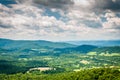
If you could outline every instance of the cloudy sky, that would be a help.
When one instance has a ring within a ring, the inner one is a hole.
[[[0,0],[0,38],[16,39],[39,40],[37,39],[41,40],[60,41],[81,40],[116,40],[120,39],[120,0]]]

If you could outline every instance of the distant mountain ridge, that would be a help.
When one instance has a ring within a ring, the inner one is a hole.
[[[102,47],[105,46],[120,46],[120,40],[101,40],[99,41],[68,41],[64,42],[67,43],[75,45],[89,45],[102,46]]]
[[[16,40],[4,39],[0,39],[0,48],[9,49],[22,48],[28,49],[31,48],[39,48],[44,47],[48,48],[46,47],[51,48],[63,48],[70,47],[74,47],[77,45],[68,44],[70,43],[65,43],[53,42],[42,40]]]
[[[96,46],[96,44],[92,45],[73,45],[68,43],[60,42],[53,42],[41,40],[32,40],[34,41],[30,40],[14,40],[4,39],[0,39],[0,53],[18,53],[25,54],[32,53],[29,55],[33,54],[38,55],[60,55],[66,53],[64,54],[74,53],[78,53],[82,54],[81,53],[85,54],[90,52],[105,53],[107,52],[112,53],[120,53],[120,46],[105,46],[107,45],[103,46]]]

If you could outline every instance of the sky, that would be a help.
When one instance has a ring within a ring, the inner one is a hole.
[[[89,40],[120,40],[120,0],[0,0],[0,38],[14,39],[17,40],[41,40],[58,41],[62,41]]]

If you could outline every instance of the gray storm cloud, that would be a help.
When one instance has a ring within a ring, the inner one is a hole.
[[[81,3],[78,7],[77,5],[78,9],[82,7],[82,8],[85,6],[81,5],[83,3],[81,1],[83,0],[0,0],[0,3],[3,3],[8,2],[6,3],[11,4],[17,2],[19,5],[19,3],[34,4],[38,6],[40,5],[45,6],[49,8],[53,8],[66,9],[74,9],[72,8],[74,4],[75,5],[77,4],[74,2],[80,2]],[[90,4],[89,8],[88,6],[87,8],[86,6],[84,7],[94,11],[99,10],[110,10],[115,12],[118,11],[116,12],[120,11],[120,0],[84,0]]]
[[[93,8],[93,9],[98,10],[96,9],[105,10],[120,11],[120,0],[85,0],[88,1]],[[72,8],[73,4],[74,5],[76,4],[73,2],[78,1],[80,0],[32,0],[32,2],[35,2],[33,3],[40,5],[38,4],[42,5],[54,8],[63,8],[61,9],[68,8]],[[90,3],[94,1],[94,4]],[[82,5],[78,6],[80,7],[84,6]]]
[[[56,8],[63,9],[67,9],[71,7],[69,6],[72,6],[74,4],[73,1],[69,0],[26,0],[28,1],[24,0],[16,0],[17,3],[29,3],[36,4],[38,7],[40,5],[45,6],[51,8]]]
[[[94,2],[93,7],[96,11],[97,9],[100,10],[107,10],[116,11],[120,11],[120,0],[95,0],[95,4]]]

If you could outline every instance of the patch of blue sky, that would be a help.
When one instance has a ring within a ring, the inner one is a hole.
[[[12,4],[16,4],[16,1],[14,0],[0,0],[0,3],[7,6],[7,5]]]
[[[86,20],[86,21],[83,20],[82,22],[89,27],[94,28],[101,28],[102,26],[103,25],[99,22],[94,21],[90,20]]]
[[[101,17],[101,21],[103,22],[107,22],[107,19],[105,17]]]
[[[62,17],[59,12],[60,11],[56,11],[54,12],[47,8],[46,8],[44,13],[42,14],[45,16],[49,16],[49,17],[53,16],[54,17],[58,20]]]

